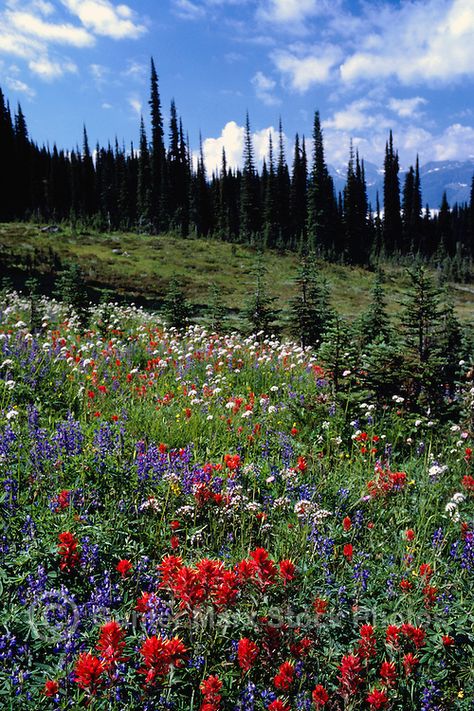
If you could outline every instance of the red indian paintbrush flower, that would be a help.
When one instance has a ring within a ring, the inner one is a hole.
[[[269,704],[267,708],[268,710],[269,711],[291,711],[290,706],[286,704],[282,701],[277,699]]]
[[[369,624],[361,625],[360,632],[361,638],[358,643],[358,649],[357,653],[361,658],[368,659],[374,656],[376,652],[376,639],[374,634],[374,630],[373,626]]]
[[[403,656],[402,663],[407,677],[411,675],[416,667],[419,663],[419,659],[411,653],[408,653]]]
[[[116,621],[113,620],[102,625],[98,642],[96,649],[101,652],[101,655],[105,669],[112,667],[125,659],[123,652],[126,643],[123,640],[125,636],[125,632]]]
[[[317,709],[322,708],[326,704],[329,699],[329,695],[326,689],[319,683],[315,688],[312,693],[312,699],[313,703]]]
[[[386,643],[394,647],[397,647],[399,643],[400,628],[394,625],[388,625],[386,632]]]
[[[79,562],[79,555],[77,550],[78,542],[74,535],[67,531],[60,534],[59,535],[58,553],[61,558],[59,566],[61,571],[68,573],[72,572],[73,569],[76,568]]]
[[[395,664],[396,663],[392,662],[384,661],[381,665],[379,672],[382,682],[385,686],[390,686],[394,685],[397,678],[397,674]]]
[[[317,597],[313,602],[313,608],[315,612],[318,616],[321,616],[325,614],[327,610],[328,606],[328,601],[319,597]]]
[[[201,682],[200,689],[204,697],[203,703],[201,704],[200,711],[218,711],[222,697],[221,692],[222,686],[222,682],[216,675],[210,675]]]
[[[343,554],[348,561],[351,562],[353,557],[353,548],[352,544],[345,544],[343,548]]]
[[[130,560],[126,559],[121,559],[118,563],[116,567],[116,570],[120,573],[122,578],[125,578],[132,568],[132,564]]]
[[[47,697],[51,698],[57,695],[59,691],[59,685],[57,681],[53,680],[47,680],[42,691],[43,695]]]
[[[352,522],[349,516],[345,516],[343,520],[343,528],[346,532],[350,530],[352,526]]]
[[[285,691],[289,690],[294,679],[295,669],[294,665],[289,662],[285,662],[280,665],[278,674],[274,677],[273,681],[276,688]]]
[[[152,685],[156,682],[157,677],[165,676],[169,673],[171,665],[179,668],[187,651],[182,641],[178,638],[168,639],[155,636],[147,638],[140,649],[140,653],[144,660],[144,666],[139,671],[146,675],[146,683]]]
[[[292,561],[288,559],[289,560],[284,560],[280,562],[279,567],[280,571],[280,575],[283,580],[285,586],[289,582],[295,579],[296,575],[296,566]]]
[[[87,691],[92,695],[96,693],[98,688],[102,682],[102,676],[104,669],[104,665],[101,660],[89,653],[81,653],[76,663],[74,670],[75,677],[73,678],[79,687]]]
[[[254,665],[258,656],[259,650],[258,646],[248,638],[243,637],[239,640],[237,652],[238,663],[244,673],[248,672]]]
[[[374,688],[371,692],[367,695],[366,700],[369,704],[371,710],[375,710],[382,709],[386,705],[388,701],[388,697],[385,692]]]
[[[343,656],[339,669],[341,673],[339,679],[343,694],[347,695],[351,695],[355,693],[362,680],[361,675],[362,669],[360,656],[356,655],[350,654]]]

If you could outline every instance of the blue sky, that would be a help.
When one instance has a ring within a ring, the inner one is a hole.
[[[346,164],[351,137],[364,158],[381,165],[388,132],[391,127],[403,168],[414,162],[418,150],[421,161],[474,158],[474,0],[393,0],[360,2],[356,0],[131,0],[126,4],[109,0],[4,0],[0,4],[0,85],[14,107],[21,101],[32,139],[69,148],[82,141],[82,125],[86,124],[91,145],[115,139],[137,143],[140,112],[148,121],[149,59],[154,55],[166,122],[173,96],[194,150],[202,133],[208,170],[219,163],[223,144],[231,164],[236,165],[241,157],[245,111],[249,111],[257,156],[265,154],[269,131],[276,129],[281,114],[289,155],[296,131],[310,137],[314,109],[320,109],[328,161],[337,167]]]

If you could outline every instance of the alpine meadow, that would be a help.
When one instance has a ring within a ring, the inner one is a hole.
[[[474,12],[470,0],[385,0],[376,6],[353,0],[245,0],[170,0],[154,5],[135,0],[124,6],[109,0],[7,1],[0,11],[0,356],[0,709],[7,711],[378,711],[474,710],[474,127],[466,96],[473,91]],[[87,122],[90,110],[93,133],[83,125],[81,143],[69,149],[75,117]]]

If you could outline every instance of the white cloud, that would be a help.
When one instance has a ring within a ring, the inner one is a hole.
[[[61,0],[63,5],[82,22],[83,26],[98,35],[109,37],[113,39],[138,38],[146,32],[146,27],[134,20],[135,15],[129,6],[122,4],[115,6],[108,0]]]
[[[269,106],[274,106],[278,105],[282,102],[276,97],[272,93],[276,86],[276,82],[272,79],[266,76],[260,71],[259,71],[252,77],[251,82],[255,90],[256,96],[265,104]]]
[[[74,26],[70,24],[55,24],[47,22],[36,16],[28,12],[7,12],[5,19],[8,24],[23,35],[29,35],[39,39],[55,43],[66,44],[77,47],[86,47],[94,44],[94,38],[84,28]]]
[[[108,110],[113,108],[113,107],[110,103],[106,102],[104,102],[101,104],[101,108],[105,110]]]
[[[12,77],[7,77],[6,82],[7,86],[13,91],[25,94],[29,99],[33,98],[36,94],[35,90],[30,87],[24,82],[16,78]]]
[[[315,84],[327,82],[330,78],[334,67],[339,60],[341,53],[338,47],[331,45],[326,47],[308,49],[297,47],[293,49],[275,51],[271,57],[278,70],[289,79],[291,88],[303,94]]]
[[[419,107],[428,103],[424,97],[416,97],[405,99],[399,99],[391,98],[389,101],[389,108],[396,113],[402,118],[409,118],[417,115]]]
[[[339,130],[351,132],[352,131],[361,131],[374,126],[386,128],[390,127],[390,120],[375,110],[374,102],[366,99],[361,99],[353,102],[343,109],[336,111],[331,119],[323,121],[323,127],[332,128]]]
[[[148,67],[145,65],[134,60],[129,60],[128,65],[126,70],[122,72],[123,76],[132,78],[138,80],[142,80],[148,77]]]
[[[467,126],[457,123],[450,126],[443,132],[442,136],[435,138],[434,147],[435,159],[440,160],[474,158],[474,128],[471,126]]]
[[[265,0],[257,10],[257,19],[283,26],[287,30],[300,33],[307,33],[308,27],[306,23],[309,18],[319,15],[334,12],[335,6],[339,5],[338,0],[331,2],[327,0]]]
[[[60,77],[67,73],[77,73],[77,67],[73,62],[67,61],[53,61],[45,56],[30,61],[28,65],[31,71],[45,81],[51,81]]]
[[[474,76],[474,3],[470,0],[420,0],[395,7],[391,5],[377,6],[376,12],[368,15],[369,28],[365,34],[359,37],[360,50],[347,57],[341,67],[341,76],[344,82],[351,83],[364,79],[395,77],[404,84],[411,85],[437,81],[450,82],[463,76]]]
[[[98,89],[100,89],[107,81],[110,74],[109,68],[103,65],[94,63],[89,66],[89,70]]]
[[[129,96],[128,98],[128,102],[130,106],[133,110],[137,116],[141,116],[142,112],[143,105],[139,98],[135,96]]]
[[[222,162],[222,151],[225,147],[227,165],[234,169],[242,166],[242,161],[244,145],[245,130],[244,126],[239,126],[235,121],[231,121],[226,124],[218,138],[206,138],[203,142],[203,150],[205,163],[208,174],[220,170]],[[252,140],[256,164],[261,165],[264,157],[268,155],[268,139],[270,133],[275,147],[277,145],[278,134],[273,126],[271,126],[252,133]],[[283,133],[284,142],[286,143],[286,137]]]
[[[44,47],[43,44],[25,36],[20,33],[6,29],[0,30],[0,52],[24,59],[27,59],[31,57],[36,53],[43,51]],[[0,15],[0,21],[2,19]]]
[[[174,0],[173,5],[174,10],[176,15],[182,19],[189,20],[196,20],[202,18],[205,14],[205,10],[202,6],[198,5],[190,0]]]
[[[118,39],[139,37],[146,31],[146,27],[136,21],[135,13],[128,5],[122,4],[115,5],[109,0],[61,0],[62,4],[79,19],[81,24],[74,24],[70,22],[54,22],[51,18],[55,13],[55,6],[47,0],[5,0],[5,8],[0,13],[0,53],[13,56],[25,60],[31,72],[43,80],[50,81],[69,73],[77,72],[76,64],[52,47],[59,45],[66,45],[81,49],[90,47],[96,43],[96,34]],[[100,65],[92,65],[92,72],[97,83],[104,79],[98,74]]]

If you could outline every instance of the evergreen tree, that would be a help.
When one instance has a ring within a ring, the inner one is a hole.
[[[384,167],[384,214],[383,227],[384,249],[387,254],[391,254],[401,249],[402,229],[399,178],[399,165],[398,154],[394,151],[392,131],[390,131],[389,140],[386,145]]]
[[[0,221],[11,220],[14,215],[14,195],[16,178],[15,175],[15,140],[11,116],[9,108],[0,89],[0,142],[1,152],[0,175]]]
[[[246,242],[250,242],[253,235],[259,230],[259,199],[258,195],[259,183],[255,168],[252,138],[250,128],[248,111],[246,117],[244,144],[243,165],[240,194],[240,238]]]
[[[83,217],[88,218],[92,217],[97,210],[96,194],[95,173],[94,165],[89,146],[87,131],[85,125],[83,128],[83,146],[81,163],[80,190],[80,210]]]
[[[437,242],[444,252],[452,256],[455,252],[455,245],[453,237],[453,232],[451,220],[451,213],[447,197],[446,191],[443,192],[442,200],[437,219]]]
[[[209,307],[208,311],[210,326],[211,330],[216,333],[222,333],[225,329],[226,311],[222,301],[222,292],[214,281],[210,286],[209,293]]]
[[[184,329],[188,324],[191,313],[191,307],[185,296],[182,283],[175,275],[170,282],[164,300],[164,307],[163,309],[167,325],[177,329]]]
[[[158,78],[153,58],[151,58],[151,84],[149,104],[151,115],[151,140],[150,163],[150,218],[154,231],[160,231],[167,227],[166,201],[166,168],[163,121],[158,85]]]
[[[290,179],[288,167],[285,156],[282,123],[280,117],[279,126],[279,146],[276,176],[276,220],[278,228],[277,244],[281,248],[287,247],[290,237]]]
[[[375,341],[389,341],[392,333],[383,286],[385,276],[382,269],[378,269],[375,278],[371,293],[371,301],[368,308],[361,316],[358,323],[358,328],[361,340],[361,345],[364,346]]]
[[[304,255],[295,280],[297,287],[297,294],[291,304],[291,322],[293,335],[298,339],[304,349],[307,346],[315,347],[320,344],[332,322],[334,313],[330,305],[328,286],[319,277],[313,255]]]
[[[439,295],[423,265],[417,265],[412,269],[407,271],[410,281],[410,291],[401,318],[403,353],[404,358],[403,365],[404,372],[401,376],[406,395],[412,407],[424,410],[439,410],[444,392],[440,386],[443,367],[443,362],[440,344],[441,327]]]
[[[81,324],[85,325],[87,314],[88,300],[84,275],[80,266],[76,263],[72,263],[65,266],[61,271],[55,285],[55,293],[60,300],[71,307],[78,317]]]
[[[268,173],[265,164],[262,174],[263,201],[264,215],[263,224],[265,245],[271,248],[275,247],[277,242],[280,225],[278,221],[279,212],[278,209],[278,179],[275,173],[275,169],[272,138],[271,132],[269,132],[268,141]]]
[[[208,235],[212,229],[212,216],[211,199],[209,187],[207,180],[201,136],[200,137],[200,149],[196,173],[193,177],[192,182],[191,215],[191,220],[195,227],[196,231],[199,236]]]
[[[337,313],[325,333],[324,339],[318,351],[318,359],[325,368],[331,375],[335,395],[342,389],[343,374],[347,371],[351,372],[354,368],[356,360],[353,335],[349,326]]]
[[[20,103],[14,121],[14,160],[11,166],[13,185],[13,192],[11,196],[13,200],[14,210],[14,215],[20,219],[24,218],[26,210],[31,207],[31,148],[25,119]]]
[[[319,112],[315,111],[313,130],[313,162],[310,182],[308,188],[308,237],[311,248],[323,254],[329,254],[334,250],[336,238],[335,233],[337,229],[337,209],[335,200],[333,180],[329,174],[324,155],[323,137],[321,128]]]
[[[351,143],[346,185],[344,191],[344,223],[346,235],[346,252],[349,263],[365,265],[368,263],[370,251],[370,232],[367,218],[368,208],[363,164],[360,164],[358,153],[357,152],[355,164],[352,143]]]
[[[307,161],[304,137],[302,142],[302,146],[300,149],[299,137],[296,133],[291,184],[290,199],[291,233],[296,241],[302,240],[303,244],[306,245],[307,234],[306,225],[307,203]]]
[[[142,115],[140,125],[140,136],[138,166],[137,199],[137,212],[138,222],[140,229],[148,230],[151,217],[151,193],[150,170],[150,159],[147,139]]]
[[[253,291],[244,308],[244,315],[250,326],[250,332],[260,336],[266,336],[274,334],[278,331],[276,322],[280,311],[275,307],[276,297],[268,295],[268,288],[266,280],[266,276],[267,270],[263,262],[262,256],[260,254],[252,270],[253,276]]]

